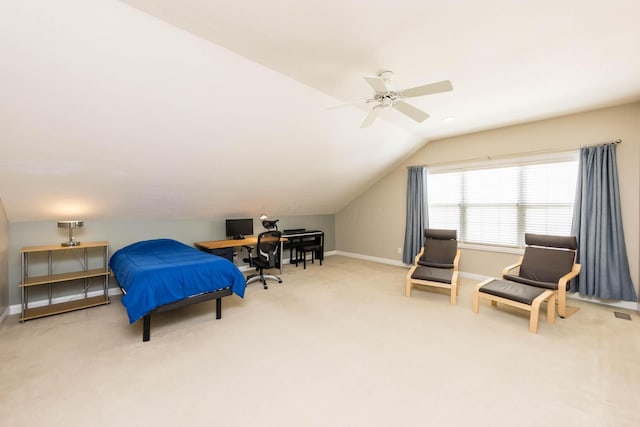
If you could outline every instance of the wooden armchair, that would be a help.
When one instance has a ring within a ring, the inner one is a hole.
[[[555,316],[555,301],[557,300],[559,316],[563,318],[572,314],[578,309],[566,307],[566,294],[569,289],[569,281],[579,274],[581,266],[575,263],[577,242],[575,237],[554,236],[534,234],[525,234],[525,241],[527,246],[523,255],[518,262],[503,268],[502,279],[488,279],[478,284],[474,291],[473,310],[476,314],[479,309],[479,298],[489,299],[495,307],[498,302],[524,309],[530,311],[530,332],[537,332],[537,322],[540,305],[544,302],[548,303],[547,311],[549,323],[553,323]],[[512,273],[518,267],[518,274]]]
[[[450,300],[451,304],[456,304],[456,300],[458,293],[458,265],[460,256],[460,252],[457,247],[457,230],[424,229],[424,245],[421,250],[415,258],[414,264],[407,274],[406,281],[406,296],[411,296],[411,292],[414,285],[430,286],[450,289]]]

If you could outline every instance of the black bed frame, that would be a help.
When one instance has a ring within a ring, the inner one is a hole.
[[[160,306],[149,312],[143,317],[143,342],[150,341],[150,321],[151,314],[163,312],[206,301],[216,299],[216,319],[220,319],[222,315],[222,297],[232,295],[232,291],[231,288],[226,288],[219,290],[201,294],[190,297],[171,303]]]

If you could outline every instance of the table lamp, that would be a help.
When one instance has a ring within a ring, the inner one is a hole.
[[[60,245],[67,247],[72,246],[76,246],[80,244],[80,242],[74,241],[73,234],[73,229],[83,227],[83,221],[75,220],[66,220],[62,221],[57,221],[57,228],[68,228],[69,236],[69,242],[64,242]]]

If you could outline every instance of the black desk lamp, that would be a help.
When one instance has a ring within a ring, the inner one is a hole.
[[[272,229],[278,230],[277,223],[280,219],[271,220],[267,220],[268,216],[264,213],[260,215],[259,219],[261,219],[263,227],[268,230],[274,230]]]
[[[278,219],[272,220],[266,220],[266,219],[262,221],[262,223],[263,227],[268,230],[274,230],[272,229],[278,230],[277,223],[279,221]]]

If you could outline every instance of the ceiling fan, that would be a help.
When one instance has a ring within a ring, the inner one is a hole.
[[[368,84],[373,88],[375,92],[372,98],[365,101],[367,103],[376,103],[370,111],[361,125],[362,129],[370,126],[382,110],[388,108],[394,108],[414,120],[420,123],[428,118],[429,114],[406,102],[405,99],[454,90],[449,80],[442,81],[397,91],[392,89],[390,82],[393,76],[393,72],[389,71],[383,71],[376,76],[364,77]]]

